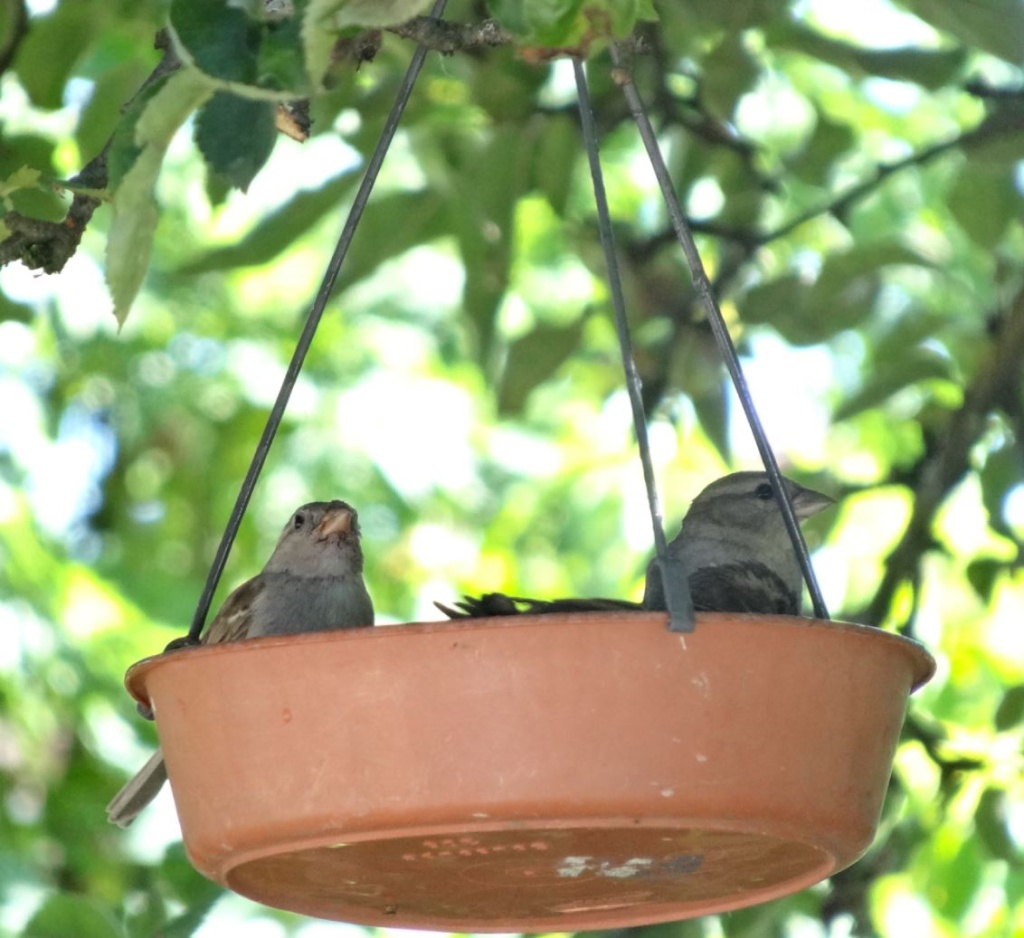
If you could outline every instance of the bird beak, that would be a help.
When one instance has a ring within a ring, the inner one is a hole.
[[[334,534],[346,535],[352,530],[354,514],[349,507],[341,507],[327,511],[315,530],[316,535],[322,539]]]
[[[793,500],[793,505],[797,518],[802,521],[816,514],[835,503],[835,499],[816,491],[808,489],[801,489]]]

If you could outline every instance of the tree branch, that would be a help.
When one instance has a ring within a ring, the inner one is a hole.
[[[419,16],[405,23],[386,28],[388,32],[403,38],[412,40],[444,55],[450,55],[462,51],[478,51],[513,43],[515,37],[492,18],[477,23],[465,24],[454,23],[426,16]]]
[[[805,223],[826,215],[842,218],[857,202],[870,195],[890,177],[910,168],[923,165],[943,154],[963,146],[997,138],[1002,134],[1019,133],[1019,127],[993,117],[974,128],[946,141],[933,144],[900,160],[889,163],[877,164],[867,177],[831,199],[801,213],[770,231],[759,231],[698,219],[688,219],[689,227],[695,232],[735,242],[749,249],[755,249],[787,236]],[[643,245],[638,245],[637,250],[652,253],[665,243],[675,242],[675,234],[669,227],[650,237]]]
[[[1015,298],[1013,306],[993,336],[987,360],[980,366],[972,383],[967,387],[961,407],[953,415],[940,439],[917,467],[913,510],[901,540],[887,558],[885,574],[873,599],[858,621],[878,626],[889,609],[898,586],[917,576],[922,556],[933,544],[931,532],[935,516],[943,501],[969,470],[971,449],[985,431],[987,416],[1000,405],[1010,390],[1019,387],[1024,356],[1024,289]]]
[[[0,267],[18,260],[31,269],[38,269],[48,274],[59,273],[76,251],[92,215],[103,199],[95,193],[105,190],[108,182],[107,157],[110,144],[109,138],[102,151],[85,165],[78,175],[68,182],[67,187],[73,190],[73,198],[66,216],[62,221],[54,222],[25,216],[15,212],[7,212],[2,220],[10,233],[0,244]],[[164,52],[160,61],[135,94],[122,108],[122,113],[142,91],[153,82],[179,67],[181,63],[170,42],[166,30],[162,30],[155,36],[154,47]]]
[[[802,213],[773,230],[755,236],[755,245],[761,246],[786,236],[807,222],[824,215],[831,215],[841,219],[854,204],[870,194],[891,176],[909,168],[922,165],[943,154],[968,142],[980,132],[980,127],[943,142],[935,144],[895,162],[877,164],[872,174],[862,181],[853,185],[833,200]]]

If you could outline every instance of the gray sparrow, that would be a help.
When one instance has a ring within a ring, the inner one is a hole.
[[[803,577],[768,474],[760,470],[731,473],[710,484],[694,499],[675,538],[667,546],[668,555],[686,571],[695,611],[795,615],[799,613]],[[576,598],[541,600],[491,593],[478,597],[465,597],[452,608],[435,603],[450,618],[574,612],[665,611],[666,603],[659,567],[653,559],[648,567],[643,601],[639,604],[623,600]],[[784,478],[797,519],[802,522],[835,502],[829,497]]]
[[[202,644],[240,641],[249,638],[371,626],[375,623],[373,605],[363,580],[363,562],[357,512],[347,503],[337,500],[329,502],[312,502],[297,509],[286,524],[272,554],[261,572],[235,589],[225,601],[201,639]],[[107,806],[108,821],[126,828],[160,790],[167,777],[162,754],[159,748],[137,774],[130,779]]]

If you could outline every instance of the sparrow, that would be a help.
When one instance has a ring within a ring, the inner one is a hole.
[[[363,562],[357,511],[343,500],[312,502],[297,508],[285,526],[272,554],[261,572],[235,589],[226,599],[200,641],[207,645],[267,636],[372,626],[375,620],[372,602],[362,578]],[[114,797],[106,808],[108,821],[125,828],[156,797],[167,777],[162,754],[159,749]]]
[[[802,590],[802,573],[768,474],[760,470],[731,473],[710,484],[694,499],[675,538],[667,545],[667,554],[686,571],[695,612],[726,612],[799,615]],[[654,559],[648,565],[643,602],[635,603],[623,600],[574,598],[543,600],[489,593],[478,597],[464,597],[453,609],[440,603],[434,604],[451,618],[578,612],[634,611],[665,611],[666,603],[659,567]],[[783,478],[797,519],[802,522],[835,502],[832,498]]]

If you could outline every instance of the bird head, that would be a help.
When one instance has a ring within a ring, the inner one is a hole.
[[[760,471],[744,471],[726,475],[707,486],[693,502],[683,523],[699,521],[741,528],[760,528],[767,524],[782,523],[782,516],[777,495],[767,473]],[[802,486],[790,479],[782,477],[798,521],[803,521],[834,503],[832,497]]]
[[[333,576],[351,572],[359,572],[363,567],[357,511],[345,501],[334,500],[329,502],[313,502],[303,505],[294,512],[284,527],[275,550],[265,568],[266,572],[288,572],[307,577]]]

